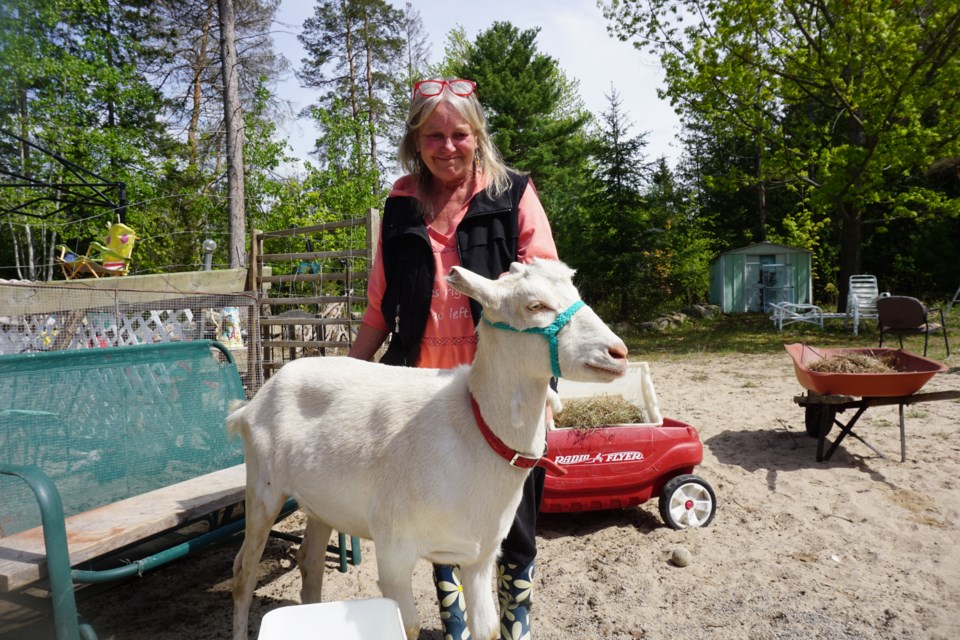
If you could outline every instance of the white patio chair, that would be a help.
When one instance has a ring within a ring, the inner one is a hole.
[[[880,293],[879,291],[876,277],[872,275],[851,275],[849,281],[847,311],[847,317],[852,320],[854,335],[858,335],[860,322],[867,319],[879,319],[876,302],[879,297],[885,297],[891,295],[887,292]]]

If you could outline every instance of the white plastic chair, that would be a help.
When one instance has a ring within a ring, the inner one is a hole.
[[[286,606],[271,610],[263,616],[257,640],[303,640],[321,638],[341,640],[406,640],[398,605],[394,600],[385,598],[371,598],[357,600]]]
[[[847,317],[852,320],[854,335],[858,335],[859,325],[862,320],[879,318],[876,301],[880,297],[885,297],[891,295],[887,292],[881,293],[879,291],[876,277],[872,275],[851,275],[849,281],[847,311]]]

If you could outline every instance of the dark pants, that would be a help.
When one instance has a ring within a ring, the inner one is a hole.
[[[511,528],[503,542],[501,548],[502,552],[501,561],[516,564],[521,568],[526,567],[533,563],[536,556],[536,527],[537,515],[541,502],[546,471],[541,466],[536,466],[529,473],[523,487],[523,495]]]

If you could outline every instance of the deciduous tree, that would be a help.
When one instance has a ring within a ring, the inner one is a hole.
[[[680,113],[736,137],[756,139],[758,156],[756,184],[778,181],[804,191],[802,216],[811,213],[829,223],[821,240],[838,243],[840,300],[844,305],[847,276],[859,272],[865,235],[882,230],[884,220],[907,217],[919,220],[939,215],[957,215],[960,204],[938,192],[915,185],[907,188],[899,178],[923,173],[935,159],[960,155],[960,55],[960,4],[925,0],[850,1],[846,0],[726,0],[617,0],[602,3],[616,35],[660,54],[667,77],[663,96],[669,98]]]

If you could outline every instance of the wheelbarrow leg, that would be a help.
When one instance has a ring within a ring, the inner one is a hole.
[[[876,453],[882,457],[884,456],[874,447],[865,441],[857,434],[852,431],[853,428],[857,421],[865,411],[867,407],[861,404],[852,418],[844,425],[837,420],[837,424],[842,428],[840,432],[826,453],[822,458],[818,455],[818,461],[826,461],[830,459],[840,444],[847,435],[852,435],[870,448]],[[834,416],[836,410],[834,408]]]
[[[901,462],[905,462],[906,458],[905,431],[904,404],[900,402],[899,407],[900,438],[901,444]]]

